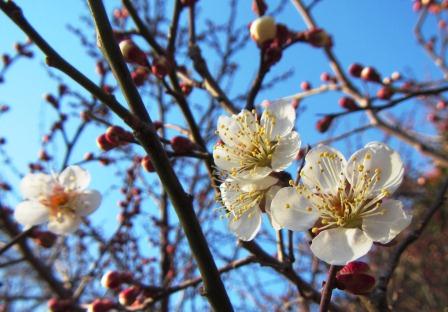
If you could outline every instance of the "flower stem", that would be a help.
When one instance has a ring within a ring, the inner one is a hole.
[[[335,278],[337,271],[337,266],[333,265],[331,265],[328,272],[328,276],[321,298],[319,312],[324,312],[328,311],[329,306],[331,299],[332,293],[334,286],[335,282]]]

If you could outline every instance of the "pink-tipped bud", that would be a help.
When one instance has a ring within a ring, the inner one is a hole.
[[[253,12],[259,16],[260,16],[264,15],[268,8],[264,0],[254,0],[252,1],[252,5],[251,7]]]
[[[320,28],[314,28],[305,32],[305,40],[315,47],[331,47],[333,44],[331,36],[326,33],[326,31]]]
[[[394,71],[391,75],[391,79],[394,81],[400,80],[401,79],[401,75],[400,72],[395,71],[395,73]]]
[[[111,289],[117,289],[122,283],[122,277],[120,272],[114,271],[108,271],[102,276],[101,280],[101,284],[104,288]]]
[[[108,299],[95,299],[88,307],[87,312],[108,312],[113,310],[116,306],[116,304],[110,300]]]
[[[170,67],[169,61],[164,57],[158,57],[153,60],[153,62],[151,66],[151,71],[157,78],[162,79],[168,74]]]
[[[447,107],[447,103],[445,101],[441,100],[437,102],[436,107],[439,110],[443,110]]]
[[[112,143],[107,139],[105,134],[103,134],[99,136],[96,141],[97,145],[100,149],[104,151],[108,151],[116,147],[117,145]]]
[[[48,311],[51,312],[62,312],[71,311],[74,306],[72,301],[68,299],[64,299],[52,298],[47,303]]]
[[[355,77],[360,78],[361,76],[361,74],[364,68],[365,67],[360,64],[356,63],[352,63],[354,64],[350,65],[349,70],[350,75],[354,76]]]
[[[131,72],[131,77],[134,83],[137,87],[142,86],[146,80],[148,76],[148,75],[147,71],[140,67],[135,70]]]
[[[183,94],[185,95],[189,95],[191,93],[193,88],[192,88],[191,84],[186,83],[182,82],[179,85],[181,89]]]
[[[119,302],[124,306],[128,306],[135,302],[141,291],[139,287],[133,286],[132,286],[125,289],[119,293]]]
[[[131,40],[127,39],[122,41],[119,44],[120,49],[125,60],[127,62],[140,65],[140,66],[149,67],[146,54]]]
[[[354,111],[359,109],[359,107],[356,103],[353,98],[349,97],[341,97],[338,102],[340,107],[350,111]]]
[[[83,158],[85,161],[89,161],[93,160],[94,156],[93,153],[89,152],[88,152],[84,154]]]
[[[375,286],[376,280],[372,273],[368,264],[360,261],[353,261],[345,265],[336,275],[336,284],[337,288],[341,289],[353,294],[359,295],[363,295],[367,294],[371,292]]]
[[[439,121],[440,119],[440,117],[434,113],[430,113],[427,115],[427,119],[429,122],[433,122],[434,123]]]
[[[250,34],[252,39],[259,45],[261,45],[266,42],[275,38],[277,29],[275,21],[272,17],[267,16],[263,16],[256,19],[251,23],[250,28]]]
[[[320,76],[321,81],[325,82],[329,82],[333,80],[332,79],[331,75],[327,72],[323,72]]]
[[[42,231],[37,230],[33,231],[32,236],[33,240],[36,244],[37,245],[47,249],[53,247],[57,239],[57,236],[51,232],[47,231]]]
[[[141,161],[141,165],[144,169],[145,171],[150,172],[154,172],[156,171],[154,166],[149,156],[144,156]]]
[[[381,78],[378,72],[372,67],[365,67],[361,72],[361,78],[364,80],[368,81],[381,83]]]
[[[377,91],[377,94],[376,94],[379,99],[387,100],[389,99],[393,96],[394,92],[392,88],[385,86],[381,88]]]
[[[330,115],[326,115],[328,116],[325,116],[321,119],[317,121],[316,126],[316,128],[319,132],[324,133],[328,130],[331,125],[332,122],[334,117]]]
[[[301,89],[304,91],[309,91],[311,88],[311,84],[307,81],[303,81],[300,85]]]
[[[122,127],[118,126],[111,126],[107,128],[105,135],[107,140],[112,144],[118,145],[132,141],[133,137],[133,135],[129,132],[123,129]]]
[[[181,136],[176,136],[171,139],[171,145],[173,149],[176,153],[188,153],[195,149],[195,144],[189,139],[185,137]]]

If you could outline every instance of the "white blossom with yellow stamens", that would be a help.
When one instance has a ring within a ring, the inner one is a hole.
[[[70,166],[58,175],[49,175],[40,173],[36,174],[28,174],[22,179],[20,187],[21,192],[25,200],[17,205],[14,214],[16,220],[27,228],[48,222],[48,230],[57,234],[68,234],[76,230],[81,222],[81,217],[88,215],[97,209],[101,202],[101,195],[98,191],[86,189],[90,182],[90,174],[85,170],[77,166]]]
[[[259,121],[256,113],[244,110],[237,115],[219,117],[217,133],[223,142],[215,146],[213,154],[215,162],[219,169],[228,172],[232,178],[236,179],[255,180],[268,176],[271,172],[275,172],[283,170],[288,167],[297,154],[300,148],[300,139],[298,133],[292,130],[294,126],[295,116],[295,111],[290,102],[282,101],[271,103],[267,105]]]
[[[275,194],[280,188],[276,184],[279,180],[270,176],[266,177],[255,181],[238,181],[230,178],[225,180],[220,186],[222,201],[226,210],[226,216],[229,220],[229,229],[240,239],[246,241],[252,240],[258,232],[261,226],[262,215],[265,211],[270,219],[270,204]],[[279,228],[278,225],[271,221],[274,228]]]
[[[297,231],[311,229],[317,235],[312,241],[311,250],[320,259],[330,264],[337,265],[342,265],[359,258],[366,254],[372,246],[373,242],[388,243],[405,228],[410,224],[411,218],[403,209],[402,202],[388,198],[400,185],[403,179],[404,169],[400,156],[386,145],[378,142],[372,142],[353,154],[347,162],[344,157],[339,151],[327,146],[319,146],[311,150],[305,158],[305,165],[301,173],[303,185],[280,189],[272,201],[271,210],[273,219],[282,227]]]

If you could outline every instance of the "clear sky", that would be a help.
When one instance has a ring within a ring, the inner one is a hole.
[[[399,70],[419,79],[431,77],[441,77],[434,65],[417,44],[412,31],[417,18],[411,7],[411,0],[346,0],[342,1],[324,0],[314,11],[318,24],[329,31],[334,40],[334,51],[346,69],[353,61],[375,66],[384,76]],[[40,140],[52,120],[53,112],[43,100],[42,95],[47,92],[55,92],[57,84],[48,78],[42,55],[38,50],[34,49],[36,56],[33,60],[23,60],[13,66],[6,76],[6,84],[0,84],[0,103],[11,104],[11,112],[0,120],[0,137],[4,136],[9,139],[7,151],[22,172],[26,173],[26,164],[35,159],[40,147]],[[16,0],[30,22],[58,52],[89,77],[97,81],[93,60],[87,57],[77,38],[67,30],[67,24],[80,26],[80,16],[89,13],[83,1],[69,0],[62,1],[48,0],[31,1]],[[263,91],[257,98],[257,103],[264,99],[274,99],[297,93],[301,81],[306,80],[315,85],[319,84],[320,72],[331,71],[323,53],[307,45],[298,45],[286,51],[282,60],[271,72],[272,77],[288,69],[294,68],[294,76],[275,88]],[[303,101],[307,112],[298,117],[297,128],[301,135],[304,144],[312,144],[327,137],[315,131],[316,113],[336,112],[341,110],[337,104],[338,95],[326,94]],[[251,80],[255,75],[258,60],[254,62],[254,55],[259,56],[255,43],[250,42],[238,58],[242,66],[233,84],[232,96],[250,87]],[[19,29],[0,13],[0,53],[12,53],[15,41],[23,42],[25,37]],[[228,12],[228,1],[212,1],[200,0],[201,13],[198,18],[224,21]],[[298,30],[304,29],[304,25],[296,10],[289,3],[284,12],[277,17],[277,21],[288,25],[291,29]],[[90,128],[72,160],[80,160],[84,152],[92,151],[98,153],[94,140],[102,131]],[[371,140],[380,140],[384,137],[376,131],[369,131],[362,142],[338,143],[339,147],[353,151]],[[97,173],[93,178],[94,186],[103,192],[107,190],[107,179],[113,177],[113,173],[91,167]],[[343,124],[337,126],[337,134],[366,123],[359,114],[345,119]],[[245,0],[238,13],[238,23],[248,24],[255,17],[250,8],[250,0]],[[117,212],[118,208],[105,209],[95,212],[95,222],[99,223],[114,217],[109,211]],[[121,2],[110,0],[106,4],[110,10]],[[207,58],[213,66],[218,59],[209,53]],[[204,98],[195,90],[193,101],[199,101]],[[395,109],[400,114],[416,108]],[[401,144],[393,140],[390,144],[399,149]],[[113,206],[116,199],[112,196],[107,206]],[[422,114],[414,117],[421,122],[426,117]],[[423,130],[430,133],[432,128],[424,126]],[[0,174],[10,175],[7,170],[1,170]],[[418,162],[422,162],[421,158],[413,155]],[[58,170],[57,164],[51,169]],[[274,4],[279,1],[267,1]]]

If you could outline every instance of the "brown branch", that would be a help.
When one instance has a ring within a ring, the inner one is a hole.
[[[337,271],[337,266],[333,265],[331,265],[328,272],[328,276],[325,285],[321,298],[320,306],[319,311],[322,312],[327,312],[329,308],[329,305],[331,301],[332,292],[334,288],[335,284],[335,278]]]

